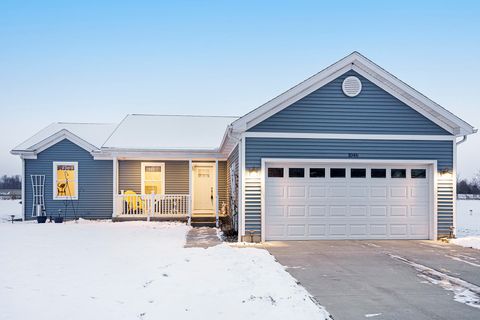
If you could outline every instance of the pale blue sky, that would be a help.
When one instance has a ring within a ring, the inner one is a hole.
[[[472,1],[399,1],[395,3],[384,1],[173,1],[162,3],[158,1],[102,1],[77,1],[1,1],[0,6],[0,173],[20,173],[21,161],[8,153],[12,147],[53,121],[96,122],[118,122],[127,113],[242,115],[353,51],[358,51],[476,127],[480,126],[479,98],[480,86],[480,5]],[[460,176],[471,176],[480,169],[480,137],[474,136],[459,148],[458,161]]]

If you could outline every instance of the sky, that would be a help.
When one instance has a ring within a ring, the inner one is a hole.
[[[301,1],[47,1],[19,1],[1,0],[0,5],[0,174],[20,174],[21,160],[9,154],[9,150],[52,122],[118,122],[128,113],[226,115],[243,115],[353,51],[358,51],[430,98],[476,127],[480,127],[479,93],[480,89],[480,2],[470,1]],[[458,147],[458,172],[461,177],[470,178],[480,170],[480,132]]]

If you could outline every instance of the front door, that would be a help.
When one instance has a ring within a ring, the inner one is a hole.
[[[214,215],[215,192],[215,163],[193,163],[193,214],[198,215]]]

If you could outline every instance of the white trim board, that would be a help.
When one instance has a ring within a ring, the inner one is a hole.
[[[372,134],[346,134],[324,133],[305,133],[283,132],[246,132],[244,137],[265,138],[288,138],[311,139],[335,139],[358,140],[438,140],[453,141],[457,138],[452,135],[394,135]]]
[[[410,165],[415,164],[428,165],[432,168],[430,177],[429,177],[432,187],[430,191],[430,210],[431,218],[429,223],[430,227],[429,233],[432,240],[436,240],[438,235],[437,198],[437,178],[438,174],[437,165],[437,160],[379,160],[375,159],[371,160],[365,159],[302,159],[280,158],[262,158],[261,163],[261,211],[260,215],[261,221],[261,241],[265,243],[265,233],[266,229],[265,222],[265,203],[266,199],[265,190],[265,180],[267,164],[274,163],[282,163],[293,164],[297,163],[308,164],[350,164],[354,163],[377,164],[383,164],[390,165],[394,164],[403,165]]]
[[[261,106],[239,119],[232,123],[233,131],[240,132],[245,131],[311,93],[320,88],[339,76],[350,70],[354,70],[386,91],[443,128],[456,136],[471,134],[477,131],[473,127],[398,79],[374,63],[357,52],[353,53],[335,63]]]
[[[65,129],[63,129],[35,144],[25,150],[12,150],[10,154],[19,155],[23,155],[27,159],[36,159],[36,155],[63,140],[66,139],[85,150],[91,153],[98,150],[98,148]]]

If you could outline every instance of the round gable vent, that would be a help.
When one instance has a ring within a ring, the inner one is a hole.
[[[345,95],[349,96],[350,97],[354,97],[358,95],[361,92],[362,86],[360,79],[354,76],[350,76],[346,78],[345,78],[342,84],[342,89]]]

